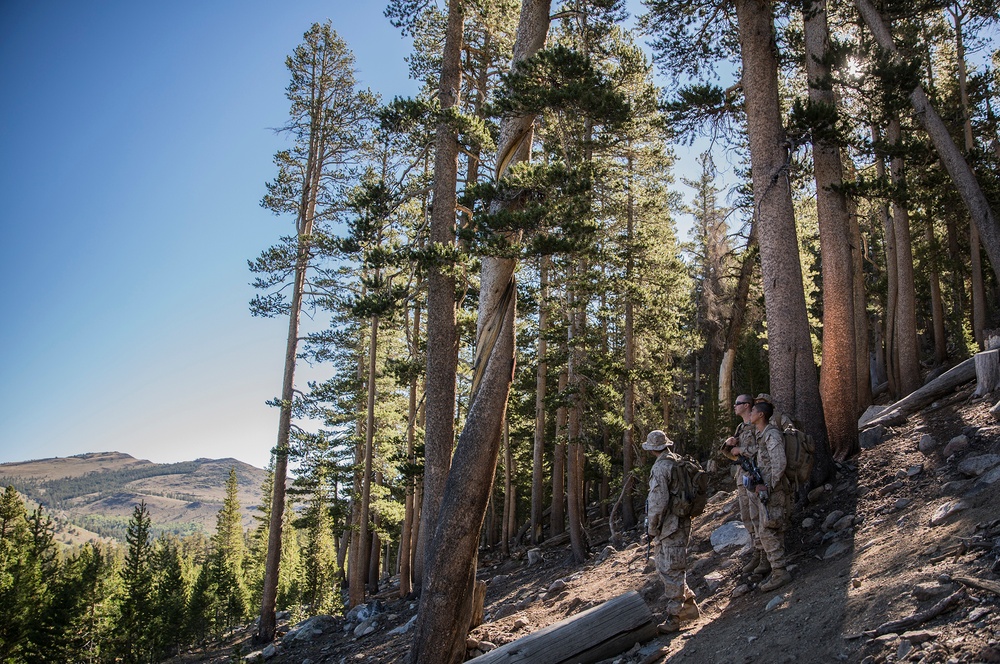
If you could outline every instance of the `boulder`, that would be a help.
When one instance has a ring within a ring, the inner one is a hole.
[[[911,589],[911,594],[913,598],[919,601],[925,601],[937,599],[951,593],[954,589],[953,584],[929,583],[919,583]]]
[[[1000,454],[985,454],[979,456],[964,458],[958,465],[959,472],[968,477],[977,477],[997,466],[1000,465]]]
[[[567,583],[562,579],[558,579],[550,585],[548,589],[548,593],[552,594],[556,594],[563,590],[567,587]]]
[[[831,530],[834,526],[845,514],[842,510],[835,510],[828,514],[821,527],[825,531]]]
[[[710,542],[714,550],[718,553],[743,547],[750,543],[750,535],[742,523],[734,521],[724,524],[712,532],[710,538]]]
[[[868,422],[873,420],[881,414],[888,406],[872,405],[867,408],[863,415],[859,418],[858,425],[859,429],[865,426]]]
[[[855,517],[853,514],[848,514],[837,520],[833,525],[833,531],[839,532],[846,529],[851,527],[854,523]]]
[[[841,540],[833,543],[823,552],[823,560],[829,560],[841,555],[850,550],[852,544],[848,541]]]
[[[388,633],[390,635],[400,635],[408,633],[415,625],[416,619],[416,615],[414,615],[408,622],[400,626],[395,628]]]
[[[968,437],[963,434],[952,438],[943,450],[943,456],[947,458],[955,454],[961,453],[967,450],[969,443]]]
[[[862,431],[859,435],[859,445],[861,449],[870,449],[875,447],[883,441],[886,431],[886,427],[879,425]]]
[[[528,564],[530,565],[534,565],[542,561],[543,557],[541,549],[537,548],[527,550]]]
[[[285,637],[285,639],[292,639],[305,641],[314,639],[336,625],[337,620],[333,616],[327,615],[318,615],[310,618],[299,623],[292,628]]]

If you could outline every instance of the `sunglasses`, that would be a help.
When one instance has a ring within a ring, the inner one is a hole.
[[[737,401],[736,403],[735,401],[734,407],[737,407],[741,405],[752,405],[752,402],[743,402]]]

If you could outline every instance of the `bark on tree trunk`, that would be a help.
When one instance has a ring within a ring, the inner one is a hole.
[[[934,366],[941,366],[947,359],[947,344],[944,320],[944,312],[939,273],[937,267],[935,241],[932,221],[928,218],[925,228],[925,239],[928,245],[929,264],[927,269],[930,289],[933,332],[934,342]]]
[[[823,311],[822,358],[820,389],[831,452],[836,460],[844,460],[859,450],[856,424],[858,412],[853,267],[849,214],[845,196],[842,192],[843,170],[839,146],[824,134],[830,130],[825,127],[813,127],[813,156],[822,264],[823,287],[822,291]],[[829,55],[829,34],[825,0],[813,0],[804,4],[803,15],[809,98],[814,107],[836,114],[836,102],[830,82]]]
[[[419,587],[422,583],[424,563],[434,545],[429,538],[433,534],[445,481],[450,467],[454,436],[457,354],[455,280],[447,265],[452,259],[445,257],[443,267],[432,265],[428,271],[427,320],[427,382],[425,394],[425,451],[424,496],[414,582]],[[435,248],[440,248],[447,257],[455,244],[456,187],[458,162],[458,143],[455,129],[443,119],[438,125],[435,143],[434,194],[431,216],[430,241]],[[461,86],[461,51],[464,20],[464,3],[460,0],[450,0],[438,97],[443,112],[458,105]]]
[[[625,428],[622,441],[623,455],[623,483],[625,488],[622,500],[622,512],[623,528],[627,530],[632,528],[637,524],[630,486],[628,479],[634,471],[635,397],[635,379],[633,374],[635,366],[634,307],[631,294],[626,291],[625,302],[624,342],[625,348],[625,369],[624,412]],[[629,176],[627,183],[626,235],[626,245],[631,248],[634,237],[635,203],[631,185],[633,169],[633,160],[630,154],[627,163]],[[627,254],[626,263],[626,280],[630,284],[635,273],[634,252],[630,250]]]
[[[545,418],[545,396],[547,379],[546,338],[548,323],[548,266],[550,258],[544,256],[540,259],[539,278],[540,282],[539,299],[539,326],[537,352],[538,364],[536,378],[535,424],[533,453],[531,513],[531,542],[536,545],[542,541],[542,524],[544,509],[544,478]]]
[[[554,447],[554,451],[552,471],[552,498],[550,514],[550,536],[562,534],[565,529],[565,518],[566,480],[565,475],[567,459],[566,442],[567,420],[567,407],[565,403],[565,393],[568,378],[564,368],[560,373],[558,381],[559,406],[556,413],[556,441]]]
[[[971,169],[953,140],[946,126],[928,99],[922,87],[918,86],[910,94],[909,98],[917,119],[930,137],[946,169],[963,199],[980,234],[980,238],[1000,281],[1000,225]],[[855,0],[855,4],[879,46],[898,60],[899,56],[890,32],[881,16],[869,0]]]
[[[515,530],[510,526],[513,519],[511,512],[513,503],[511,499],[513,486],[512,469],[513,458],[510,447],[509,428],[508,421],[505,417],[503,424],[503,434],[502,438],[504,453],[504,503],[502,519],[501,546],[502,555],[508,559],[510,555],[510,540]]]
[[[977,388],[973,395],[976,398],[982,397],[990,393],[1000,389],[1000,350],[990,350],[977,353],[974,357],[977,381]]]
[[[571,402],[568,408],[567,443],[567,514],[572,552],[575,562],[584,562],[587,555],[583,532],[583,521],[582,508],[584,500],[583,493],[584,488],[582,443],[581,436],[582,430],[583,382],[579,372],[582,358],[584,304],[578,294],[579,289],[577,271],[586,272],[586,267],[575,266],[570,268],[567,280],[571,288],[570,305],[570,323],[568,331],[568,383],[571,390]]]
[[[413,538],[414,522],[417,515],[415,500],[415,483],[413,477],[409,476],[406,481],[405,514],[400,538],[399,569],[400,582],[399,597],[406,597],[412,590],[412,565],[411,542]],[[415,444],[417,413],[417,379],[415,375],[410,381],[408,395],[407,440],[407,459],[411,469],[415,464]],[[418,303],[413,310],[413,321],[410,339],[410,357],[415,360],[419,355],[419,348],[421,313],[421,308]]]
[[[770,3],[762,0],[735,0],[743,67],[743,84],[751,157],[751,166],[756,218],[759,228],[759,241],[767,320],[771,390],[778,409],[791,415],[814,439],[817,445],[817,474],[825,475],[830,461],[823,413],[810,338],[790,187],[787,177],[789,149],[782,125],[777,83],[777,60]]]
[[[487,257],[483,259],[472,396],[464,429],[459,438],[432,538],[439,546],[430,549],[428,574],[423,586],[410,661],[414,664],[451,664],[462,660],[465,650],[465,639],[470,624],[479,532],[493,483],[500,440],[500,426],[505,414],[514,370],[516,289],[514,281],[515,261],[505,258]],[[535,53],[544,43],[548,29],[550,0],[523,0],[513,58],[515,64]],[[504,175],[508,164],[528,158],[534,117],[507,117],[501,123],[498,156],[498,179]]]
[[[897,304],[897,280],[896,237],[892,219],[887,202],[879,206],[880,216],[882,220],[885,242],[887,289],[883,340],[884,344],[884,364],[886,371],[890,394],[896,399],[900,396],[898,363],[895,345],[895,323]],[[881,182],[886,180],[886,171],[883,153],[876,152],[875,164],[877,177]],[[873,126],[871,130],[873,143],[877,145],[881,144],[881,136],[877,127]]]
[[[350,603],[352,607],[364,602],[364,592],[365,580],[369,570],[369,534],[370,502],[374,447],[374,435],[375,385],[379,327],[380,321],[378,316],[372,316],[370,324],[368,358],[367,394],[365,436],[364,467],[360,500],[359,520],[357,524],[360,545],[358,551],[359,557],[356,564],[351,564]]]

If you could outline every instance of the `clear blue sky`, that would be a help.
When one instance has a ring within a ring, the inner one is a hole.
[[[258,206],[266,181],[274,175],[271,156],[284,142],[268,128],[282,125],[287,113],[285,59],[312,22],[329,19],[355,52],[361,82],[388,97],[415,93],[403,60],[410,46],[383,17],[381,2],[225,0],[154,3],[129,1],[5,0],[0,5],[0,198],[0,273],[5,295],[0,330],[0,462],[114,450],[157,461],[232,456],[263,467],[276,437],[277,413],[263,403],[279,392],[286,321],[252,319],[246,304],[253,295],[246,263],[291,226]]]
[[[274,170],[270,158],[284,142],[269,129],[283,124],[287,113],[285,60],[311,23],[328,19],[356,54],[359,80],[387,98],[416,93],[403,59],[411,47],[382,15],[383,2],[226,0],[155,3],[128,1],[4,0],[0,5],[0,189],[0,276],[5,294],[0,330],[0,462],[114,450],[159,462],[230,457],[265,466],[276,437],[277,413],[263,402],[279,393],[286,321],[251,318],[246,304],[253,294],[246,262],[291,229],[290,220],[274,217],[257,205]]]

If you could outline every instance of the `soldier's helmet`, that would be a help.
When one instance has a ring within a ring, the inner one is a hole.
[[[766,393],[760,393],[754,398],[755,403],[758,402],[765,402],[773,406],[774,402],[770,394]]]
[[[674,444],[672,440],[670,440],[662,430],[654,430],[649,433],[646,440],[642,445],[642,449],[649,451],[661,451],[668,448],[672,448]]]

